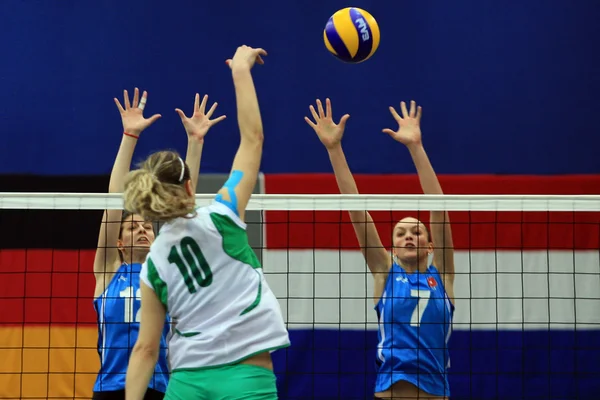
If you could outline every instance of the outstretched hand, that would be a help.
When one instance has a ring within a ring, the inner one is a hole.
[[[395,140],[407,146],[412,146],[421,144],[421,134],[420,123],[422,112],[422,107],[416,107],[415,101],[411,101],[410,107],[410,111],[407,110],[405,102],[401,102],[400,105],[402,116],[401,118],[394,108],[390,106],[389,109],[392,115],[399,125],[398,130],[395,131],[389,128],[383,129],[383,132],[391,136]]]
[[[347,114],[343,115],[337,125],[335,124],[332,117],[332,110],[330,98],[326,98],[326,111],[324,112],[321,101],[317,99],[316,104],[317,102],[318,114],[312,104],[309,108],[315,121],[314,123],[310,118],[305,117],[305,121],[311,126],[323,144],[328,150],[340,144],[345,128],[346,123],[350,116]]]
[[[215,102],[209,110],[205,113],[208,96],[204,96],[201,104],[199,98],[200,98],[199,94],[195,95],[194,111],[192,116],[188,118],[182,110],[178,108],[175,110],[180,117],[189,139],[202,140],[212,126],[225,119],[225,114],[214,119],[210,119],[216,109],[218,103]]]
[[[124,90],[124,103],[125,107],[123,107],[117,98],[113,98],[121,116],[124,132],[137,136],[162,116],[160,114],[156,114],[148,118],[144,118],[143,113],[147,99],[147,92],[143,91],[141,102],[139,98],[139,89],[135,87],[132,105],[130,101],[127,90]]]

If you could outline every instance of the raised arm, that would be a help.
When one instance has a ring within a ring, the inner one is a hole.
[[[157,114],[148,119],[143,118],[143,111],[147,98],[147,92],[143,93],[141,101],[139,97],[139,89],[134,89],[133,104],[130,104],[128,92],[124,90],[124,108],[117,99],[114,99],[121,116],[124,131],[120,146],[111,172],[108,193],[119,193],[123,191],[124,179],[130,168],[133,153],[141,132],[158,119],[161,115]],[[94,272],[96,280],[96,296],[102,293],[120,264],[119,259],[118,243],[121,225],[122,210],[105,210],[101,223],[94,263]]]
[[[262,156],[263,138],[263,128],[257,96],[251,72],[254,63],[264,64],[261,56],[267,55],[263,49],[256,49],[246,46],[241,46],[237,50],[233,58],[226,61],[231,69],[235,90],[238,122],[240,133],[240,144],[234,159],[230,177],[218,193],[216,197],[226,204],[244,221],[246,207],[256,184]]]
[[[421,106],[417,108],[415,102],[411,100],[410,111],[407,110],[405,102],[401,102],[402,117],[390,106],[390,111],[400,126],[398,130],[384,129],[383,131],[391,136],[397,141],[405,144],[410,153],[417,171],[424,194],[444,194],[439,181],[422,144],[420,125],[422,110]],[[453,286],[455,274],[454,263],[454,247],[449,216],[447,212],[439,211],[432,211],[430,215],[431,237],[435,249],[433,263],[442,276],[446,290],[451,298],[454,298]]]
[[[193,192],[195,193],[198,182],[200,163],[205,136],[211,127],[226,118],[225,116],[218,117],[212,120],[210,119],[217,107],[216,101],[206,114],[205,111],[208,98],[206,94],[200,103],[200,95],[196,93],[193,114],[189,119],[182,110],[178,108],[175,110],[180,117],[188,137],[188,143],[186,155],[186,163],[190,170],[190,177]]]
[[[358,194],[358,190],[342,148],[341,141],[349,115],[344,115],[338,124],[333,123],[331,101],[326,98],[326,112],[324,112],[321,101],[317,100],[318,113],[311,104],[310,110],[315,122],[305,117],[306,122],[312,127],[321,141],[327,149],[339,189],[342,194]],[[384,247],[382,243],[372,218],[367,211],[361,210],[349,212],[360,247],[368,266],[376,281],[376,290],[375,297],[377,301],[382,293],[377,293],[379,288],[377,282],[385,282],[391,263],[391,257]],[[382,284],[380,290],[384,289]]]

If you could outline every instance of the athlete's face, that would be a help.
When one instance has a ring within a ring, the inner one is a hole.
[[[146,254],[155,237],[152,223],[144,220],[140,215],[131,215],[124,219],[121,225],[121,237],[119,246],[123,252],[132,252],[135,254]]]
[[[430,242],[426,228],[423,223],[415,218],[408,217],[399,221],[396,225],[393,232],[393,240],[394,252],[400,261],[412,264],[421,260],[426,260],[428,256],[433,250],[433,243]]]

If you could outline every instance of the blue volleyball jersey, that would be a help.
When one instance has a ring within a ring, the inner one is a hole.
[[[381,298],[375,307],[379,321],[377,357],[377,376],[375,386],[375,393],[387,390],[395,383],[402,380],[408,381],[427,393],[440,396],[451,396],[446,372],[450,365],[448,343],[451,333],[451,325],[454,312],[454,307],[445,290],[441,277],[434,266],[429,266],[426,272],[408,274],[402,267],[395,263],[391,267]]]
[[[141,269],[141,264],[137,263],[132,265],[122,264],[114,276],[103,294],[94,300],[94,305],[98,318],[98,327],[99,331],[98,348],[101,366],[93,390],[97,392],[120,390],[124,390],[126,373],[132,349],[136,342],[139,331],[141,301],[139,273]],[[164,393],[168,385],[167,338],[169,330],[168,317],[167,319],[161,340],[159,358],[155,368],[155,372],[148,387]]]

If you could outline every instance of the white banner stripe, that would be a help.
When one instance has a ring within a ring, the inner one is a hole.
[[[460,251],[456,253],[455,308],[454,330],[549,330],[600,329],[600,255],[598,251],[536,251],[526,252]],[[376,329],[376,315],[374,309],[372,277],[368,271],[361,253],[357,251],[300,250],[294,251],[264,250],[263,254],[265,277],[279,300],[290,329]]]

